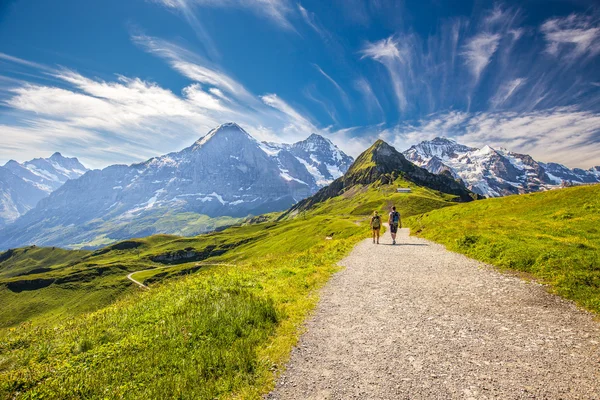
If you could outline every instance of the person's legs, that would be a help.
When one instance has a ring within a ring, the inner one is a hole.
[[[375,229],[373,229],[373,243],[375,243],[377,230]]]
[[[379,244],[380,229],[377,229],[376,232],[376,243]]]

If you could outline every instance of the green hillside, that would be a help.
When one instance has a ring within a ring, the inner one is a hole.
[[[406,220],[414,234],[444,244],[449,249],[505,269],[516,270],[546,283],[558,294],[575,301],[588,309],[600,312],[600,185],[568,188],[539,193],[485,200],[430,212],[422,216],[416,216]]]
[[[281,365],[297,338],[299,326],[316,301],[315,290],[322,286],[336,269],[335,265],[367,231],[365,224],[358,226],[354,220],[321,216],[307,220],[299,219],[285,222],[248,225],[194,238],[179,238],[165,235],[123,242],[83,256],[82,262],[106,266],[118,263],[125,267],[119,276],[109,276],[132,288],[125,276],[129,270],[154,265],[171,265],[179,271],[194,270],[194,274],[156,284],[148,291],[133,289],[114,304],[96,312],[69,319],[47,320],[45,324],[22,324],[0,331],[0,398],[24,395],[28,398],[80,398],[84,397],[167,398],[173,397],[208,398],[233,393],[246,397],[256,397],[272,382],[274,369]],[[197,259],[157,262],[151,260],[189,252],[192,247],[198,254]],[[227,262],[235,266],[208,266],[197,269],[198,260],[206,256],[212,262]],[[52,272],[57,276],[67,273],[66,268],[58,268]],[[103,278],[94,284],[101,287],[109,278]]]

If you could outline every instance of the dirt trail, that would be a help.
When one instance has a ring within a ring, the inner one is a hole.
[[[342,263],[346,268],[334,276],[324,289],[317,310],[306,326],[307,330],[294,350],[287,368],[268,399],[523,399],[600,399],[600,325],[591,314],[577,309],[572,303],[547,293],[542,286],[499,273],[481,263],[446,250],[440,245],[409,236],[407,230],[400,230],[398,244],[392,247],[389,233],[385,234],[381,245],[374,245],[368,240],[360,243]]]
[[[169,266],[164,266],[147,269],[145,270],[135,271],[127,275],[126,278],[143,289],[149,289],[149,287],[143,283],[138,281],[132,277],[134,275],[140,273],[157,270],[177,267],[180,265],[167,265]],[[195,266],[230,266],[234,267],[236,265],[224,263],[200,263]]]

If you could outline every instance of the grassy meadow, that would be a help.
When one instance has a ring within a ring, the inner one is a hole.
[[[413,234],[443,244],[449,249],[507,270],[520,271],[524,277],[528,276],[548,285],[552,291],[576,302],[587,309],[600,313],[600,185],[569,188],[538,193],[489,199],[433,211],[420,216],[413,216],[406,221]]]

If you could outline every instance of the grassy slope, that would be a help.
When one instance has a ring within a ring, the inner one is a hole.
[[[282,366],[297,339],[301,323],[316,303],[316,292],[337,268],[336,264],[356,243],[368,234],[368,216],[374,208],[384,209],[392,201],[408,214],[448,205],[445,195],[417,187],[412,195],[398,194],[387,188],[352,188],[353,194],[333,199],[298,218],[230,228],[222,232],[188,238],[161,235],[128,241],[91,253],[83,253],[80,264],[52,269],[54,276],[67,276],[80,268],[123,268],[120,274],[109,274],[89,281],[96,287],[112,279],[129,288],[129,293],[113,304],[96,312],[69,319],[47,320],[53,313],[40,314],[38,321],[0,330],[0,397],[22,397],[77,398],[86,397],[163,398],[167,397],[200,398],[228,397],[257,398],[272,385],[275,371]],[[141,277],[153,283],[150,291],[134,290],[125,278],[127,272],[163,265],[151,260],[157,256],[190,250],[201,253],[207,262],[235,264],[235,267],[211,266],[197,267],[197,261],[180,263]],[[193,274],[177,279],[166,278],[198,270]],[[106,303],[93,304],[99,308]]]
[[[304,214],[309,215],[328,215],[369,216],[375,211],[386,214],[392,205],[396,206],[404,218],[439,208],[449,207],[455,204],[450,201],[454,196],[418,186],[399,177],[390,185],[383,184],[379,181],[371,185],[355,185],[340,196],[329,199],[317,205]],[[411,188],[412,193],[396,193],[396,187]]]
[[[0,393],[10,397],[18,391],[26,391],[29,396],[44,394],[56,398],[98,397],[155,398],[178,397],[209,398],[233,392],[246,397],[256,397],[272,380],[272,367],[282,363],[295,341],[298,326],[316,302],[315,289],[321,287],[336,269],[335,264],[365,233],[353,221],[323,217],[304,221],[292,221],[270,226],[253,225],[195,240],[233,242],[258,235],[262,238],[240,246],[225,256],[237,267],[208,267],[191,276],[156,286],[151,291],[132,294],[111,306],[95,313],[54,326],[23,325],[0,332]],[[157,242],[145,249],[149,253],[157,251],[154,247],[171,250],[189,245],[190,239],[167,240],[151,238]],[[122,258],[137,258],[137,254],[127,254],[123,251]],[[325,240],[326,235],[334,232],[335,240]]]
[[[558,294],[568,298],[589,309],[600,313],[600,185],[555,190],[547,192],[485,200],[427,213],[421,217],[413,217],[407,221],[413,232],[420,236],[446,245],[449,249],[497,266],[526,273],[549,285]]]

